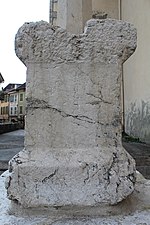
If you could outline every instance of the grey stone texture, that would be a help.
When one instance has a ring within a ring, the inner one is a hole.
[[[96,225],[149,225],[150,223],[150,181],[145,179],[137,172],[137,180],[134,192],[127,199],[123,201],[119,204],[114,206],[103,207],[84,207],[84,212],[81,208],[71,209],[70,207],[66,208],[56,207],[50,208],[47,213],[43,214],[43,212],[39,210],[37,214],[33,209],[29,209],[27,212],[19,206],[18,210],[14,209],[11,205],[11,201],[7,199],[6,190],[4,187],[5,180],[8,175],[8,171],[0,176],[0,188],[1,192],[0,193],[0,224],[5,225],[50,225],[54,224],[61,225]]]
[[[16,36],[16,54],[23,62],[27,67],[27,109],[25,143],[25,149],[11,160],[9,168],[10,174],[7,179],[6,186],[9,199],[10,199],[26,208],[34,207],[89,206],[97,206],[103,204],[116,204],[124,199],[134,191],[135,179],[135,164],[133,158],[123,149],[121,141],[121,102],[120,98],[121,94],[121,65],[134,51],[136,47],[136,31],[134,27],[128,23],[120,21],[107,19],[105,20],[92,20],[88,21],[84,33],[79,35],[74,35],[59,27],[51,27],[47,22],[25,23],[19,30]]]

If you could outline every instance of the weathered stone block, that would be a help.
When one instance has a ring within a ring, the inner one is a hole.
[[[7,183],[8,197],[13,200],[19,202],[23,207],[74,206],[96,206],[103,203],[108,204],[116,204],[124,199],[133,192],[135,180],[135,166],[134,161],[130,155],[123,149],[121,141],[121,102],[120,97],[121,93],[120,89],[121,83],[121,65],[134,51],[136,47],[136,31],[133,26],[125,22],[107,19],[109,20],[89,20],[85,29],[85,33],[78,35],[71,34],[64,30],[58,27],[54,28],[47,23],[42,21],[35,23],[25,23],[19,30],[16,37],[16,52],[19,57],[27,67],[27,105],[25,149],[10,162],[10,176]]]

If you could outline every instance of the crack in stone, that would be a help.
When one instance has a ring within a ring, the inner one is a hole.
[[[130,174],[127,176],[128,180],[132,181],[131,182],[131,183],[135,184],[136,180],[135,175],[134,177],[134,173]]]
[[[118,193],[119,188],[121,181],[119,179],[119,184],[117,181],[116,185],[117,185],[116,189],[116,193]]]
[[[35,186],[36,198],[39,199],[39,193],[38,188],[38,184],[35,184]]]
[[[47,177],[45,177],[42,181],[42,183],[48,182],[46,181],[50,179],[54,176],[55,176],[58,171],[58,170],[57,168],[54,172]]]
[[[84,171],[86,168],[87,176],[84,180],[84,184],[85,184],[90,181],[91,177],[92,178],[97,174],[98,174],[101,169],[102,168],[98,168],[98,165],[95,166],[94,164],[91,169],[90,165],[87,163],[83,163],[83,166],[82,164]],[[94,172],[94,173],[90,175],[90,171],[91,171],[95,170],[96,168],[96,172]],[[78,162],[81,163],[81,161]]]
[[[106,173],[103,174],[107,176],[106,180],[108,181],[108,184],[110,184],[111,171],[115,164],[118,157],[117,158],[117,153],[113,153],[113,160],[109,168],[108,168]],[[105,179],[105,178],[104,177],[104,179]]]
[[[30,109],[41,109],[39,108],[45,109],[49,109],[57,112],[60,113],[61,116],[64,117],[71,117],[75,119],[79,120],[93,124],[97,123],[87,116],[77,115],[75,115],[69,114],[61,110],[54,107],[53,107],[46,102],[47,101],[36,99],[27,99],[28,104],[27,105],[27,110]]]
[[[86,93],[87,95],[93,97],[97,99],[99,99],[99,101],[96,101],[96,105],[97,104],[101,102],[105,103],[106,104],[113,104],[111,102],[104,100],[101,90],[100,92],[100,96],[97,96],[91,93]],[[90,104],[90,103],[89,102],[89,104]]]
[[[86,173],[87,171],[87,176],[84,180],[84,184],[87,184],[85,183],[89,180],[90,176],[89,169],[89,164],[86,163],[85,168],[83,168],[87,170]]]
[[[98,175],[98,173],[101,169],[102,168],[98,169],[91,177],[93,178],[97,173]]]
[[[98,121],[95,121],[91,118],[87,116],[81,115],[77,115],[69,114],[61,110],[54,107],[53,107],[46,102],[46,101],[33,98],[32,99],[28,98],[27,101],[27,106],[26,110],[33,109],[49,109],[59,113],[62,117],[67,118],[67,117],[71,117],[80,121],[86,122],[92,124],[99,124],[103,126],[107,125],[103,123]]]

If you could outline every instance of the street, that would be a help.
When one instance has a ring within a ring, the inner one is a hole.
[[[3,134],[0,135],[0,173],[1,173],[6,170],[7,170],[8,166],[8,161],[16,154],[21,150],[23,149],[24,143],[24,130],[17,130],[15,131]]]

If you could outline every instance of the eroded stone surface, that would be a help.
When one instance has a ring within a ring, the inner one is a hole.
[[[132,55],[136,47],[136,31],[134,27],[130,24],[126,22],[108,19],[104,20],[92,19],[87,22],[84,34],[78,35],[70,34],[65,30],[59,27],[51,27],[48,23],[43,21],[34,23],[25,23],[19,30],[16,36],[16,43],[15,47],[17,56],[27,65],[30,63],[38,62],[56,64],[55,67],[61,63],[67,63],[75,62],[77,63],[85,61],[86,62],[99,62],[111,64],[112,63],[121,63],[125,61],[130,55]]]
[[[136,45],[136,30],[129,23],[113,20],[90,20],[87,24],[84,34],[78,35],[71,34],[60,28],[53,28],[47,22],[29,23],[24,24],[20,29],[16,37],[16,52],[18,56],[24,63],[27,67],[27,109],[25,150],[13,159],[10,163],[10,169],[11,173],[7,183],[8,194],[9,198],[19,203],[24,207],[73,206],[96,206],[100,204],[116,204],[124,199],[133,192],[135,180],[135,166],[134,161],[126,152],[123,148],[121,142],[121,108],[120,97],[121,75],[121,64],[134,52]]]
[[[135,190],[132,195],[129,196],[129,198],[118,205],[106,207],[90,208],[84,207],[84,212],[80,209],[73,209],[73,212],[69,211],[71,209],[69,208],[66,210],[57,207],[49,210],[47,214],[42,214],[42,212],[35,214],[34,210],[30,209],[27,213],[23,212],[19,206],[19,211],[15,210],[16,215],[12,212],[11,201],[7,199],[6,194],[6,190],[4,187],[4,182],[8,174],[7,170],[0,178],[0,191],[1,189],[0,196],[0,224],[15,225],[48,225],[52,224],[63,225],[71,224],[76,225],[74,224],[102,225],[107,224],[112,225],[132,225],[130,224],[139,225],[149,225],[150,207],[150,181],[146,180],[142,177],[138,175],[138,179],[135,186]],[[118,214],[115,217],[114,214]]]

